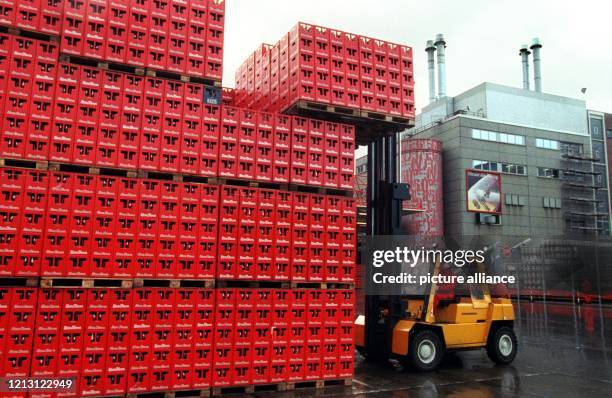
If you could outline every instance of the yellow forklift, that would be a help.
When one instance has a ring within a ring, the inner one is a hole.
[[[490,359],[498,364],[508,364],[514,360],[517,350],[517,339],[513,330],[514,312],[510,298],[492,298],[487,284],[469,285],[469,294],[436,296],[439,290],[436,284],[430,283],[424,294],[416,296],[386,295],[366,295],[365,306],[365,315],[358,316],[355,326],[355,346],[369,359],[385,361],[394,357],[404,365],[420,371],[430,371],[436,369],[447,351],[485,349]],[[410,199],[410,187],[406,184],[397,183],[397,134],[377,137],[368,144],[367,223],[366,235],[403,235],[400,226],[403,201]],[[431,265],[430,275],[438,275],[443,267],[439,260]],[[472,264],[478,273],[484,271],[483,263]]]

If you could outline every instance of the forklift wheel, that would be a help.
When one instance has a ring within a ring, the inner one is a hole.
[[[419,330],[410,339],[410,345],[408,355],[408,363],[417,370],[422,371],[430,371],[436,369],[444,356],[444,347],[438,335],[434,331],[428,330]]]
[[[499,364],[510,364],[514,359],[517,352],[517,338],[512,328],[508,326],[503,326],[493,331],[493,332],[489,337],[486,348],[487,354],[492,361]]]

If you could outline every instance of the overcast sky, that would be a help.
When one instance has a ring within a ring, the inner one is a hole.
[[[519,87],[523,85],[519,52],[520,44],[529,43],[534,36],[540,37],[543,45],[542,57],[543,92],[585,99],[590,109],[612,112],[612,2],[589,0],[576,1],[556,0],[447,0],[443,1],[417,0],[227,0],[224,72],[224,86],[234,87],[234,71],[261,42],[274,43],[298,21],[308,22],[412,46],[414,50],[414,57],[417,109],[427,104],[428,97],[425,42],[441,32],[447,39],[447,95],[456,95],[484,81]],[[579,92],[582,87],[588,88],[585,97]]]

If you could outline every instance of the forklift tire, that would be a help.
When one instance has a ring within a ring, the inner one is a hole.
[[[431,371],[437,368],[443,358],[445,349],[443,344],[438,334],[431,330],[424,329],[416,331],[410,338],[409,351],[407,356],[408,364],[416,370],[421,371]]]
[[[487,342],[486,351],[489,358],[494,362],[498,364],[510,364],[514,359],[517,352],[517,338],[512,328],[508,326],[501,326],[493,331],[490,335]]]

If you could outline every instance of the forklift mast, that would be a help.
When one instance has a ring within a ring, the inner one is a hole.
[[[397,133],[388,136],[378,137],[368,144],[367,168],[368,172],[367,191],[367,235],[396,235],[401,234],[402,201],[410,199],[409,185],[398,183],[397,150]],[[368,358],[384,360],[388,359],[391,352],[392,332],[395,325],[404,315],[405,311],[403,302],[400,296],[367,295],[365,299],[365,340]]]

